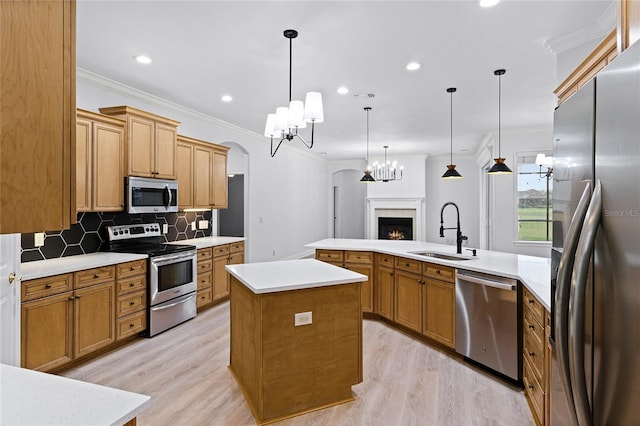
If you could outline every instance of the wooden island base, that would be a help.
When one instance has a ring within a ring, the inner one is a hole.
[[[254,416],[259,424],[269,423],[353,400],[351,386],[362,382],[362,326],[360,282],[259,294],[253,292],[232,275],[231,280],[230,326],[231,330],[230,355],[230,370],[248,402]],[[312,312],[312,324],[294,326],[295,313]]]

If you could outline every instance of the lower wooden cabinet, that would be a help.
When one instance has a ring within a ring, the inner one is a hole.
[[[365,275],[368,277],[367,281],[362,282],[361,289],[361,304],[363,312],[373,312],[373,284],[372,286],[374,268],[372,264],[365,264],[345,263],[345,268],[357,273]]]
[[[146,275],[147,269],[147,261],[144,259],[117,265],[116,270],[116,340],[121,340],[137,334],[146,329],[147,287]]]
[[[206,248],[198,249],[198,265],[197,263],[198,277],[197,304],[198,309],[206,307],[212,303],[217,301],[226,299],[229,295],[229,275],[224,267],[229,264],[239,264],[244,263],[244,241],[227,244]]]
[[[377,265],[376,263],[376,269],[374,282],[375,284],[375,293],[376,297],[375,310],[376,313],[390,320],[394,320],[394,269]]]
[[[394,297],[395,301],[394,318],[395,322],[417,332],[422,333],[423,301],[423,283],[422,276],[414,273],[396,269],[394,276]]]
[[[423,328],[423,334],[428,337],[441,343],[451,348],[455,348],[455,284],[452,282],[444,282],[424,277],[424,281],[425,285],[424,289],[425,293],[425,308]]]
[[[523,381],[525,389],[525,394],[533,412],[537,424],[542,425],[549,424],[550,410],[549,398],[550,362],[550,350],[547,337],[550,330],[550,314],[544,307],[525,287],[523,293]]]
[[[115,309],[115,267],[110,266],[23,282],[23,293],[28,293],[21,306],[21,367],[42,371],[49,371],[62,366],[76,359],[94,352],[115,342],[116,336]],[[59,283],[72,283],[74,291],[63,291],[67,288]],[[59,293],[38,297],[52,290]],[[42,287],[45,292],[31,291]]]

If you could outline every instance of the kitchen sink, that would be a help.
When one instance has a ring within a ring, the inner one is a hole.
[[[435,258],[440,259],[456,261],[472,260],[476,257],[472,257],[455,254],[451,254],[435,252],[428,252],[421,251],[417,252],[409,252],[415,254],[422,256]]]

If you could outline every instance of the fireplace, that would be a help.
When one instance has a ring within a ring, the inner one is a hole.
[[[413,240],[413,218],[409,217],[378,217],[378,239],[395,240]]]

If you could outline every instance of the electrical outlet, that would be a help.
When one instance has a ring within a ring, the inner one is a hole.
[[[34,246],[36,247],[40,247],[44,245],[45,235],[44,233],[35,233],[34,236]]]
[[[196,222],[194,221],[192,222],[191,223],[191,230],[196,230]]]
[[[163,224],[162,229],[163,234],[167,234],[168,232],[168,224],[164,223],[166,224]]]
[[[201,229],[208,229],[209,225],[209,221],[207,220],[202,220],[198,221],[198,228]]]
[[[294,314],[294,326],[297,326],[308,325],[312,324],[312,311],[310,311],[306,312],[298,313]]]

